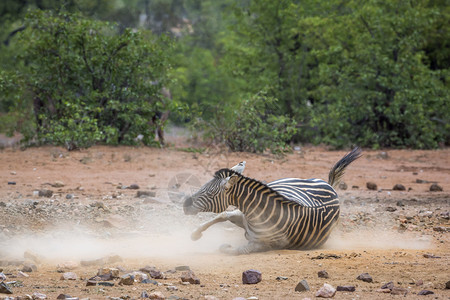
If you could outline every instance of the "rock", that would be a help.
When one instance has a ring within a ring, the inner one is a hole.
[[[159,270],[154,267],[146,266],[146,267],[139,269],[139,271],[144,272],[149,274],[151,278],[156,279],[164,279],[165,277],[163,273]]]
[[[149,299],[164,300],[166,299],[163,293],[159,292],[160,291],[157,291],[150,293],[148,296]]]
[[[423,290],[419,292],[418,295],[427,295],[434,294],[434,292],[429,290]]]
[[[167,286],[166,289],[171,292],[177,291],[179,289],[175,286],[171,285],[169,286]]]
[[[331,298],[335,295],[336,291],[336,289],[332,286],[329,284],[325,283],[316,293],[315,296],[318,297],[327,298]]]
[[[391,293],[391,290],[389,289],[377,289],[376,292],[381,293]]]
[[[73,272],[67,272],[63,274],[62,275],[60,279],[63,280],[76,280],[78,279],[77,275]]]
[[[401,201],[397,201],[396,205],[400,207],[404,207],[404,203]]]
[[[32,294],[32,299],[35,300],[47,299],[47,296],[46,295],[41,293],[36,292]]]
[[[181,266],[179,266],[175,267],[175,270],[178,271],[189,271],[190,269],[190,267],[185,265]]]
[[[100,281],[102,282],[97,282],[97,285],[100,286],[113,287],[114,285],[114,283],[110,282],[106,282]]]
[[[359,275],[356,279],[366,282],[370,283],[373,282],[373,278],[367,273],[363,273]]]
[[[242,275],[242,280],[243,284],[256,284],[262,281],[262,274],[260,271],[252,269],[250,269],[245,271],[244,271]]]
[[[389,212],[394,212],[398,209],[397,208],[389,206],[388,207],[387,206],[385,210]]]
[[[391,291],[391,294],[394,295],[402,295],[406,296],[406,295],[408,292],[408,290],[404,288],[398,287],[396,287],[394,286]]]
[[[7,279],[6,275],[2,272],[0,272],[0,281],[3,281]]]
[[[311,257],[311,259],[337,259],[341,258],[341,256],[334,254],[325,254],[321,253],[317,256]]]
[[[139,271],[135,271],[131,273],[130,274],[134,276],[136,282],[142,282],[144,280],[149,279],[147,273]]]
[[[97,273],[98,276],[102,276],[109,275],[111,279],[115,278],[119,278],[120,277],[119,273],[120,273],[119,269],[115,268],[108,268],[104,267],[106,268],[100,268]],[[106,280],[105,278],[104,280]]]
[[[433,183],[430,187],[430,189],[429,190],[433,192],[442,191],[443,191],[443,188],[439,185],[437,183]]]
[[[13,293],[9,285],[4,282],[1,282],[0,285],[0,293],[3,294],[13,294]]]
[[[132,184],[126,188],[128,189],[132,189],[136,190],[140,188],[139,185],[135,184]]]
[[[26,277],[24,278],[29,277],[29,275],[21,271],[19,271],[17,275],[17,277]]]
[[[59,295],[58,295],[56,299],[63,299],[72,298],[70,295],[66,294],[61,294]]]
[[[97,281],[95,280],[89,280],[86,282],[86,286],[96,286],[97,285]]]
[[[133,275],[131,274],[126,274],[120,277],[119,285],[133,285],[134,283],[134,279],[135,279]]]
[[[367,182],[366,185],[367,189],[372,190],[377,190],[377,185],[373,182]]]
[[[24,272],[35,272],[37,271],[37,267],[36,265],[31,263],[27,263],[26,265],[25,263],[21,271]]]
[[[441,226],[435,226],[437,227],[433,227],[433,230],[437,232],[450,232],[450,226],[449,228]]]
[[[246,298],[240,297],[236,297],[231,300],[248,300]]]
[[[24,258],[31,260],[36,263],[41,263],[45,258],[41,256],[30,251],[25,251],[24,254]]]
[[[394,284],[391,280],[391,282],[389,282],[381,286],[381,289],[387,289],[392,290],[394,288]]]
[[[146,284],[151,284],[158,285],[158,282],[154,280],[149,279],[145,279],[141,281],[141,283]]]
[[[326,270],[322,270],[318,272],[318,277],[321,278],[329,278],[329,275]]]
[[[60,272],[64,272],[76,269],[78,267],[78,263],[77,263],[73,261],[67,261],[57,265],[57,271]]]
[[[144,290],[141,294],[140,297],[142,299],[148,298],[149,296],[147,292],[147,291]]]
[[[395,184],[393,188],[393,190],[398,191],[405,191],[406,189],[404,185],[400,184]]]
[[[156,197],[156,192],[150,191],[137,191],[136,197],[138,198],[145,197]]]
[[[432,254],[426,253],[422,255],[424,256],[422,257],[427,258],[442,258],[440,256],[436,256]]]
[[[347,190],[348,189],[348,185],[344,182],[342,182],[344,181],[340,182],[338,186],[339,188],[339,189],[343,190]]]
[[[415,284],[417,286],[422,286],[424,283],[422,279],[420,279],[416,281],[412,284]]]
[[[449,289],[450,289],[450,281],[447,281],[446,283],[446,287],[444,288]]]
[[[8,183],[6,184],[11,185],[16,185],[16,182],[14,181],[8,181]]]
[[[207,300],[218,300],[220,299],[216,297],[211,295],[208,295],[204,296],[204,299]]]
[[[196,276],[190,269],[189,271],[185,271],[181,276],[181,281],[184,282],[189,282],[191,284],[200,284],[200,280]]]
[[[66,194],[66,197],[64,197],[68,200],[72,200],[74,198],[74,194]]]
[[[283,276],[280,276],[276,277],[276,280],[280,281],[287,280],[288,280],[288,277]]]
[[[55,188],[60,188],[65,186],[65,184],[61,181],[56,181],[52,184],[50,185]]]
[[[336,290],[338,291],[349,292],[354,292],[355,290],[355,286],[337,286]]]
[[[306,280],[301,280],[297,285],[295,288],[295,291],[300,292],[309,291],[310,289],[310,288]]]
[[[45,197],[49,198],[52,197],[53,193],[53,191],[51,190],[46,189],[42,189],[38,191],[38,196],[41,197]]]

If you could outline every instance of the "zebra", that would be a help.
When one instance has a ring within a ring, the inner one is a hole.
[[[280,249],[299,249],[306,250],[320,247],[325,243],[338,220],[340,211],[338,196],[334,188],[339,182],[347,166],[362,155],[362,150],[358,146],[337,162],[332,168],[329,173],[328,183],[320,179],[307,179],[287,178],[276,180],[266,184],[257,180],[242,175],[245,168],[245,161],[229,169],[221,169],[215,173],[213,179],[200,188],[195,194],[185,199],[183,207],[185,215],[194,215],[200,212],[213,212],[218,214],[215,218],[200,225],[191,235],[191,240],[198,240],[206,229],[219,222],[230,221],[245,230],[245,234],[248,244],[236,248],[226,244],[220,247],[221,252],[234,255],[245,254]],[[226,210],[230,205],[237,208],[234,210]]]

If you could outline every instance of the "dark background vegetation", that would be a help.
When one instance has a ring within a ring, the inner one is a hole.
[[[372,148],[389,147],[434,148],[450,144],[449,66],[450,62],[450,7],[446,0],[345,1],[201,0],[66,0],[2,0],[0,7],[0,131],[8,134],[21,133],[26,144],[55,144],[74,149],[99,143],[156,145],[155,129],[165,125],[164,113],[170,111],[171,121],[184,126],[193,126],[211,140],[226,144],[231,150],[259,152],[269,149],[275,152],[283,151],[288,143],[322,143],[338,148],[355,144]],[[169,88],[172,98],[164,91]]]

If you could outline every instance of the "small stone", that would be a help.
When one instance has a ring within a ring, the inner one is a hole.
[[[159,292],[160,291],[157,291],[150,293],[148,296],[149,299],[164,300],[166,299],[163,293]]]
[[[391,280],[391,282],[386,283],[380,287],[382,288],[380,289],[387,289],[392,290],[394,288],[394,284]]]
[[[181,276],[181,281],[184,282],[189,282],[191,284],[200,284],[200,279],[196,277],[196,276],[193,272],[189,270],[189,271],[184,272]]]
[[[120,275],[118,274],[120,273],[119,269],[115,268],[108,268],[104,267],[106,268],[100,268],[97,273],[97,276],[105,276],[105,278],[108,278],[108,274],[111,279],[102,279],[105,280],[111,280],[114,278],[119,278]]]
[[[429,190],[433,192],[436,192],[443,191],[443,188],[439,185],[437,183],[433,183],[430,187],[430,189]]]
[[[73,272],[67,272],[63,274],[62,275],[60,279],[63,280],[76,280],[78,279],[77,275]]]
[[[243,284],[256,284],[262,281],[262,274],[260,271],[252,269],[250,269],[243,272],[242,277]]]
[[[240,297],[236,297],[231,300],[248,300],[246,298]]]
[[[148,298],[149,296],[147,292],[147,291],[144,290],[141,294],[140,297],[142,299]]]
[[[373,282],[373,278],[367,273],[363,273],[359,275],[356,279],[366,282],[370,283]]]
[[[404,207],[404,203],[401,201],[397,201],[396,205],[400,207]]]
[[[114,285],[114,283],[110,282],[106,282],[100,281],[102,282],[98,282],[97,285],[100,286],[113,287]]]
[[[146,284],[151,284],[158,285],[158,282],[154,280],[149,279],[145,279],[141,281],[141,283]]]
[[[355,286],[337,286],[336,290],[338,291],[349,292],[354,292],[355,290]]]
[[[339,189],[343,190],[347,190],[348,189],[348,185],[344,182],[342,182],[344,181],[340,182],[338,186],[339,188]]]
[[[336,291],[336,289],[332,286],[329,284],[325,283],[316,293],[315,296],[318,297],[327,298],[331,298],[335,295]]]
[[[441,226],[435,226],[437,227],[433,227],[433,230],[437,232],[447,232],[449,231],[450,233],[450,226],[449,228]]]
[[[86,286],[96,286],[97,285],[97,281],[93,280],[88,280],[86,284]]]
[[[7,279],[6,275],[2,272],[0,272],[0,281],[3,281]]]
[[[68,200],[72,200],[74,197],[74,195],[72,194],[66,194],[66,199]]]
[[[8,183],[6,184],[11,185],[16,185],[16,182],[14,181],[8,181]]]
[[[440,256],[436,256],[432,254],[426,253],[422,255],[424,256],[422,257],[427,258],[442,258]]]
[[[283,276],[279,276],[275,278],[277,279],[275,280],[281,281],[288,280],[288,277]]]
[[[55,188],[60,188],[65,186],[65,184],[61,181],[56,181],[52,184],[50,185]]]
[[[398,287],[396,287],[394,286],[391,291],[391,294],[394,295],[403,295],[405,296],[408,292],[408,290],[404,288]]]
[[[24,265],[21,271],[24,272],[36,272],[37,270],[37,268],[35,264],[29,263],[28,264],[24,264]]]
[[[59,295],[58,295],[56,299],[63,299],[72,298],[70,295],[66,294],[61,294]]]
[[[367,181],[366,186],[369,190],[377,190],[377,185],[373,182],[368,182]]]
[[[185,265],[181,265],[183,266],[179,266],[175,267],[175,270],[178,271],[189,271],[190,269],[190,267]]]
[[[310,288],[306,280],[301,280],[297,285],[295,288],[295,291],[300,292],[309,291],[310,289]]]
[[[0,285],[0,293],[5,294],[13,294],[13,293],[9,285],[4,282],[1,282]]]
[[[17,277],[26,277],[24,278],[29,277],[29,275],[21,271],[19,271],[17,275]]]
[[[391,290],[389,289],[377,289],[376,292],[381,293],[391,293]]]
[[[400,184],[395,184],[393,188],[393,190],[398,191],[405,191],[406,189],[404,185]]]
[[[41,293],[36,292],[32,294],[32,299],[35,300],[47,299],[47,296],[46,295]]]
[[[146,197],[154,197],[156,196],[156,192],[150,191],[137,191],[136,196],[137,198]]]
[[[450,281],[447,281],[446,283],[446,287],[444,288],[449,289],[450,289]]]
[[[128,189],[132,189],[136,190],[140,188],[139,185],[135,184],[130,184],[132,185],[128,186]]]
[[[53,191],[51,190],[46,189],[42,189],[38,191],[38,196],[41,197],[45,197],[49,198],[52,197],[53,193]]]
[[[67,261],[57,265],[57,271],[61,273],[72,270],[78,267],[78,263],[77,263],[73,261]]]
[[[318,272],[318,277],[321,278],[329,278],[329,275],[326,270],[322,270]]]
[[[389,212],[394,212],[398,209],[397,208],[389,206],[388,207],[387,206],[385,210]]]
[[[218,300],[220,299],[216,297],[211,295],[208,295],[204,296],[204,299],[207,300]]]
[[[434,294],[434,292],[429,290],[423,290],[419,292],[418,295],[427,295]]]
[[[165,288],[169,291],[173,292],[178,290],[179,289],[175,286],[171,285],[172,286],[168,286]]]
[[[133,285],[134,283],[134,276],[130,274],[126,274],[120,277],[119,285]]]
[[[146,267],[139,269],[139,271],[144,272],[149,274],[151,278],[156,279],[164,279],[165,277],[163,273],[159,270],[154,267],[146,266]]]
[[[422,286],[424,283],[422,279],[420,279],[416,281],[413,283],[417,286]]]

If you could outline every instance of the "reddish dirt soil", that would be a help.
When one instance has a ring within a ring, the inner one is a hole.
[[[207,299],[207,294],[222,299],[244,298],[259,299],[296,299],[313,298],[323,284],[355,286],[355,292],[336,292],[334,299],[403,299],[405,290],[407,299],[450,299],[450,290],[445,287],[450,278],[450,228],[449,221],[450,199],[450,149],[427,151],[393,150],[379,151],[364,150],[364,156],[349,167],[343,179],[349,189],[337,189],[342,204],[340,223],[323,249],[308,251],[276,251],[238,256],[227,256],[217,251],[223,242],[236,246],[245,242],[242,231],[229,223],[218,224],[206,231],[201,240],[193,243],[188,236],[200,223],[213,217],[210,213],[186,217],[182,211],[182,198],[209,180],[215,171],[224,167],[230,167],[243,160],[247,161],[245,175],[266,182],[285,177],[312,178],[327,178],[330,167],[344,155],[346,151],[328,151],[324,148],[306,147],[282,158],[244,153],[229,153],[211,149],[198,153],[193,148],[183,149],[172,146],[167,149],[98,146],[85,150],[68,152],[62,148],[50,147],[31,148],[24,150],[9,148],[0,151],[0,265],[14,294],[0,294],[0,299],[42,293],[52,300],[62,293],[81,298],[102,299],[117,297],[124,299],[138,299],[143,291],[160,291],[169,299]],[[156,279],[161,285],[146,284],[120,285],[118,279],[110,281],[114,286],[86,286],[87,280],[96,275],[100,267],[118,267],[121,275],[151,265],[165,273],[166,279]],[[181,271],[168,271],[187,264],[200,280],[200,284],[183,285],[180,281]],[[252,285],[243,285],[242,272],[248,269],[256,269],[262,272],[262,282]],[[387,294],[378,290],[391,280],[401,295]],[[311,291],[295,292],[295,286],[303,278],[308,282]],[[19,272],[29,261],[38,268],[24,277]],[[72,271],[79,277],[75,280],[60,280],[63,271]],[[373,278],[372,284],[355,279],[362,273],[369,273]],[[53,191],[51,197],[39,196],[37,191],[45,189]],[[435,181],[444,191],[430,192],[430,185]],[[366,182],[376,182],[378,190],[367,190]],[[148,191],[152,197],[135,197],[138,191]],[[404,184],[406,191],[391,190],[395,184]],[[319,270],[327,270],[328,279],[318,277]],[[422,290],[434,291],[432,296],[417,295]],[[170,284],[176,286],[177,290],[167,290]],[[129,189],[134,183],[139,189]],[[276,280],[283,275],[286,280]]]

